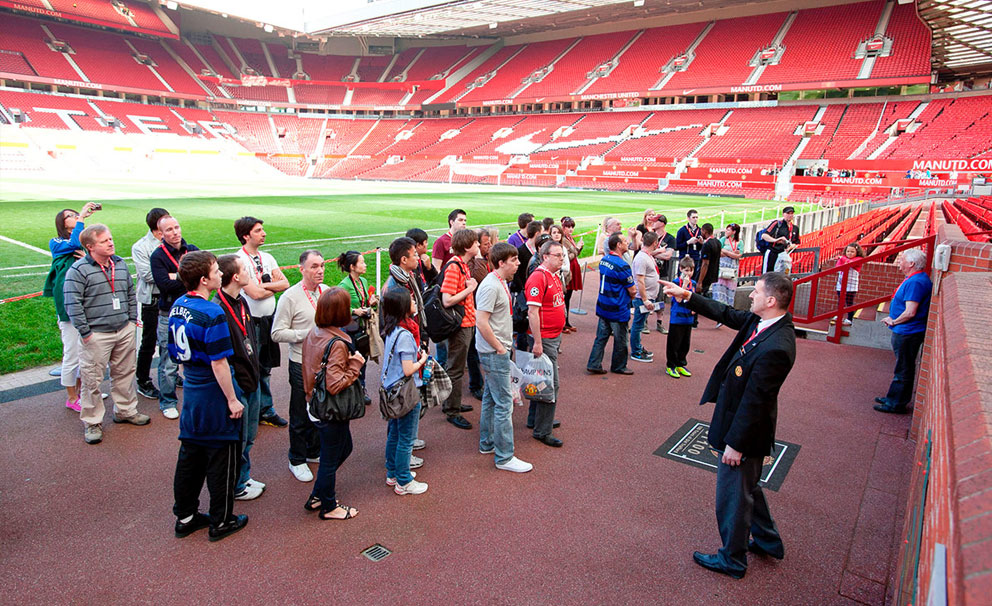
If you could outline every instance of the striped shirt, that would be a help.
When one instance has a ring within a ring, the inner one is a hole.
[[[110,266],[103,268],[88,254],[71,265],[66,274],[64,288],[64,297],[66,312],[75,328],[84,339],[94,332],[117,332],[129,322],[137,322],[137,306],[134,286],[127,265],[121,257],[113,254],[110,258]]]
[[[456,295],[466,288],[467,278],[470,276],[469,269],[464,261],[458,256],[453,256],[452,261],[445,269],[443,280],[440,290],[441,293],[446,293],[450,295]],[[474,294],[471,293],[459,304],[464,306],[465,313],[460,327],[474,327],[476,323],[475,319],[476,315],[474,301]]]

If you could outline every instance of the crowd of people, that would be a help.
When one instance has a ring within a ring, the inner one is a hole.
[[[384,449],[385,483],[399,495],[422,495],[429,487],[415,472],[425,462],[413,453],[427,446],[418,436],[419,421],[429,408],[437,405],[454,428],[472,430],[462,384],[480,402],[478,452],[491,456],[497,470],[525,474],[534,466],[515,455],[512,419],[516,349],[547,363],[550,388],[529,398],[526,426],[538,442],[558,449],[559,354],[564,336],[577,330],[569,321],[570,298],[584,287],[580,259],[584,246],[572,218],[536,220],[530,212],[519,215],[517,230],[503,243],[495,228],[468,229],[465,210],[450,211],[447,231],[436,239],[429,256],[427,231],[415,227],[389,244],[389,276],[379,294],[367,283],[364,254],[349,250],[335,257],[343,277],[337,287],[323,284],[327,260],[318,249],[304,250],[299,257],[300,282],[291,285],[270,254],[261,250],[266,238],[263,220],[246,215],[233,223],[239,252],[218,257],[185,241],[178,219],[159,207],[146,214],[148,232],[132,248],[137,287],[105,224],[83,224],[100,206],[89,202],[80,213],[67,209],[58,213],[47,292],[54,297],[64,345],[62,380],[67,392],[66,406],[79,412],[86,444],[102,442],[105,411],[99,384],[110,367],[114,422],[145,426],[151,418],[137,411],[138,394],[157,400],[164,419],[178,419],[180,445],[174,483],[177,538],[208,527],[210,540],[219,540],[244,527],[248,517],[234,513],[234,501],[258,499],[266,485],[251,476],[251,452],[260,423],[288,429],[288,468],[297,481],[314,484],[303,506],[325,520],[348,520],[360,512],[337,499],[335,474],[353,450],[349,424],[373,404],[365,380],[370,359],[379,367],[379,412],[387,421]],[[793,331],[765,328],[791,326],[792,281],[782,273],[764,272],[750,296],[750,313],[734,310],[741,246],[739,224],[726,225],[721,236],[692,209],[676,235],[667,233],[668,218],[649,209],[638,226],[625,231],[619,219],[607,217],[595,252],[602,252],[595,306],[598,324],[585,370],[591,374],[633,375],[628,361],[654,362],[642,338],[654,313],[656,331],[667,335],[665,373],[674,380],[692,376],[687,355],[699,313],[740,332],[709,381],[702,401],[718,403],[709,442],[723,454],[717,505],[725,550],[696,560],[703,566],[742,576],[748,527],[763,554],[781,554],[781,542],[767,509],[745,507],[746,495],[760,495],[756,477],[773,438],[777,391],[796,358]],[[926,311],[914,303],[926,288],[917,257],[907,253],[900,262],[909,277],[893,308],[898,361],[896,381],[877,409],[887,412],[904,412]],[[800,243],[791,207],[762,234],[770,250],[787,251]],[[270,380],[272,369],[281,365],[280,344],[288,345],[289,420],[274,411]],[[748,406],[746,426],[727,426],[741,402],[756,396],[746,390],[750,380],[763,381],[763,401]],[[837,282],[838,296],[850,306],[858,273]],[[732,401],[719,394],[731,364],[737,364]],[[196,500],[205,481],[210,495],[209,515],[198,512]],[[838,264],[857,263],[863,251],[849,246]],[[157,388],[151,379],[151,361],[158,346]],[[602,368],[606,345],[613,338],[609,370]],[[137,344],[135,326],[139,317],[144,329]]]

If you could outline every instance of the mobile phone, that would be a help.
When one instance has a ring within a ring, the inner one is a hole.
[[[95,203],[92,203],[92,210],[96,211],[101,210],[102,210],[102,204],[97,202],[93,202]]]

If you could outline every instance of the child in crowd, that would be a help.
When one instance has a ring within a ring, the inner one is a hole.
[[[678,379],[682,376],[690,377],[691,373],[687,368],[687,357],[691,343],[691,333],[694,320],[694,315],[683,303],[673,299],[670,314],[670,323],[666,349],[667,357],[667,367],[666,372],[670,377]],[[679,262],[680,275],[674,282],[682,288],[694,291],[696,285],[692,278],[695,267],[694,262],[691,257],[685,256]]]
[[[174,479],[175,504],[173,510],[176,517],[175,534],[179,539],[209,525],[209,541],[219,540],[243,528],[248,520],[247,516],[232,513],[239,470],[242,405],[236,396],[228,358],[233,355],[231,335],[224,310],[216,303],[208,300],[212,292],[221,288],[222,280],[216,256],[206,251],[191,251],[181,259],[178,269],[179,277],[188,292],[177,299],[170,311],[168,347],[170,357],[184,368],[184,385],[179,437],[181,444]],[[205,479],[210,497],[209,516],[198,512],[199,497]]]
[[[856,297],[859,287],[860,272],[856,269],[849,269],[848,274],[846,292],[842,294],[841,291],[844,272],[837,272],[836,292],[840,303],[846,307],[852,305]],[[844,253],[839,257],[836,263],[836,267],[840,267],[861,258],[865,256],[864,250],[856,243],[852,243],[845,247]],[[843,321],[843,325],[851,326],[854,315],[854,311],[849,311],[847,317]]]

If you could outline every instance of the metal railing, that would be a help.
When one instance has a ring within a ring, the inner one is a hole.
[[[863,308],[873,307],[892,299],[894,293],[847,305],[842,297],[836,297],[836,304],[827,311],[816,313],[817,302],[824,284],[833,292],[838,290],[842,293],[846,293],[851,270],[860,270],[865,263],[872,262],[884,263],[891,257],[905,250],[921,247],[925,248],[927,259],[925,271],[929,272],[932,265],[936,236],[931,235],[920,239],[889,242],[880,242],[868,245],[875,246],[886,245],[886,250],[851,262],[838,267],[829,268],[800,278],[794,281],[794,295],[790,308],[796,324],[811,324],[832,318],[836,319],[836,330],[826,338],[833,343],[840,343],[843,336],[848,336],[848,332],[844,330],[842,320],[846,314]],[[806,303],[805,311],[797,310],[798,304]],[[839,289],[836,275],[841,275]]]

